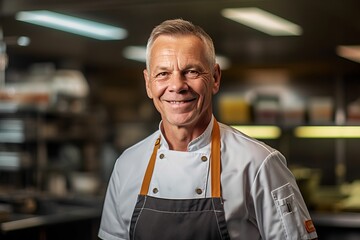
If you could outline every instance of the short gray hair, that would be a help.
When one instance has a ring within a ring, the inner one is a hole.
[[[146,66],[149,71],[150,50],[154,42],[159,36],[164,35],[172,36],[179,35],[192,35],[197,37],[202,40],[206,47],[207,51],[207,56],[208,62],[211,67],[215,65],[216,62],[215,57],[215,51],[213,41],[212,39],[201,27],[197,26],[190,22],[182,19],[174,19],[170,20],[166,20],[159,25],[154,28],[149,38],[147,43],[146,54]]]

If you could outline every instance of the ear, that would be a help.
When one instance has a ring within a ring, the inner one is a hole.
[[[215,64],[214,69],[213,77],[214,81],[212,91],[213,95],[214,95],[219,91],[221,78],[221,70],[219,64]]]
[[[145,70],[144,68],[143,73],[145,81],[146,91],[149,98],[152,99],[152,94],[150,86],[150,79],[149,74],[146,68]]]

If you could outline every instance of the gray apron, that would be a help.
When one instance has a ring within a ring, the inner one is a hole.
[[[219,125],[215,119],[212,132],[211,155],[211,188],[212,198],[186,199],[168,199],[151,197],[147,195],[154,167],[158,149],[160,145],[160,138],[157,139],[143,181],[140,193],[132,216],[130,228],[130,240],[226,240],[230,239],[227,229],[220,187],[220,174],[221,170],[220,155],[220,136]]]

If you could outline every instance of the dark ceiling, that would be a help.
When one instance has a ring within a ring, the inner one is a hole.
[[[10,59],[53,59],[57,61],[72,61],[87,66],[101,66],[121,68],[123,67],[144,65],[122,58],[122,50],[128,45],[145,45],[147,38],[153,27],[165,19],[176,18],[183,18],[201,26],[213,37],[217,53],[229,57],[234,67],[247,66],[263,66],[297,64],[312,66],[316,63],[328,64],[332,68],[338,66],[353,69],[359,69],[358,64],[338,57],[335,51],[337,45],[360,45],[360,0],[318,0],[314,1],[296,0],[185,0],[178,1],[158,0],[33,0],[1,0],[0,24],[5,39],[15,36],[25,35],[31,37],[31,44],[25,48],[9,44],[7,49]],[[128,29],[129,36],[125,40],[113,41],[99,41],[17,21],[13,18],[16,12],[24,10],[38,10],[45,9],[98,21]],[[298,37],[273,37],[257,31],[222,17],[219,10],[230,7],[258,7],[289,20],[303,27],[303,35]]]

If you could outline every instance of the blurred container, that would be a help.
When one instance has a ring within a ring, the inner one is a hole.
[[[309,100],[308,104],[309,122],[313,124],[327,124],[331,123],[333,119],[334,109],[334,103],[331,97],[314,97]]]
[[[360,98],[355,101],[350,103],[349,104],[347,107],[347,118],[348,123],[352,124],[353,123],[357,124],[360,123]]]
[[[88,172],[73,172],[70,177],[71,187],[74,193],[82,195],[92,195],[96,194],[99,189],[100,185],[100,181],[96,174]]]
[[[89,86],[84,76],[80,71],[72,70],[57,70],[52,79],[52,88],[54,105],[55,109],[59,111],[80,112],[84,111],[86,107],[86,98],[89,93]]]
[[[254,115],[255,121],[256,123],[265,124],[277,124],[279,120],[280,114],[280,108],[279,97],[276,95],[259,95],[256,100],[254,104]]]
[[[66,178],[63,174],[57,173],[50,173],[47,181],[48,187],[49,192],[55,196],[66,196],[67,193]]]
[[[65,111],[80,112],[84,110],[86,102],[85,100],[90,91],[88,83],[84,76],[80,71],[74,70],[55,70],[43,65],[40,65],[31,70],[29,73],[23,76],[21,81],[11,82],[7,83],[4,87],[0,89],[0,110],[6,110],[11,108],[15,104],[16,108],[31,107],[35,107],[41,109],[46,109],[53,106],[59,110]]]
[[[33,106],[37,106],[41,108],[45,108],[49,106],[50,100],[50,98],[49,93],[38,91],[31,92],[31,90],[27,90],[12,88],[5,88],[0,91],[0,99],[1,105],[5,108],[7,104],[16,104],[19,106],[24,107]]]
[[[250,107],[248,102],[241,96],[236,95],[224,94],[226,95],[222,95],[219,99],[219,111],[221,120],[226,123],[232,123],[241,124],[250,122],[251,118],[250,113]]]
[[[305,120],[305,107],[304,105],[299,103],[300,104],[294,104],[287,106],[283,108],[282,115],[283,123],[286,125],[292,126],[295,125],[299,125],[304,124]]]
[[[21,119],[0,119],[0,142],[3,143],[11,143],[9,142],[16,143],[20,143],[24,141],[26,137],[25,134],[25,121]]]
[[[79,98],[83,98],[88,96],[90,89],[89,91],[89,86],[84,76],[80,71],[74,70],[57,70],[53,76],[51,80],[52,84],[52,91],[57,93]]]

